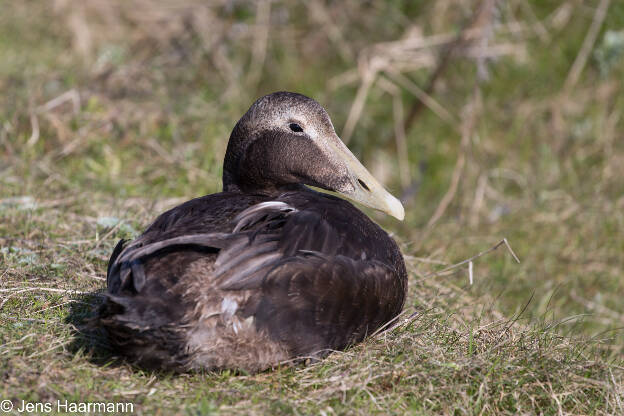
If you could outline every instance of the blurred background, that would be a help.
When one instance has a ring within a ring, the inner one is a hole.
[[[539,1],[535,0],[343,1],[218,0],[214,1],[80,0],[20,1],[0,0],[0,248],[0,260],[7,265],[2,284],[38,279],[65,287],[101,288],[107,257],[117,236],[133,236],[163,210],[190,198],[220,191],[222,160],[231,128],[257,97],[281,89],[310,95],[327,108],[341,137],[373,174],[404,202],[407,215],[404,223],[366,211],[399,239],[410,266],[411,291],[435,281],[433,296],[444,296],[443,287],[451,287],[510,316],[523,311],[522,319],[570,318],[559,326],[563,332],[599,337],[615,354],[624,348],[621,328],[624,324],[624,94],[624,2],[603,0]],[[506,237],[522,262],[517,265],[503,247],[474,261],[474,285],[469,285],[467,265],[432,275],[435,271],[484,251]],[[408,307],[423,302],[413,291]],[[25,306],[15,302],[14,312]]]

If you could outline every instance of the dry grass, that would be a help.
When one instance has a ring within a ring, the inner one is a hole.
[[[358,1],[289,3],[279,1],[147,2],[58,0],[53,2],[3,2],[0,23],[0,377],[0,399],[39,401],[132,401],[140,414],[266,413],[325,414],[623,414],[624,311],[620,298],[624,290],[624,188],[623,93],[624,63],[624,8],[617,1],[561,2],[551,5],[523,0],[506,2],[445,0],[426,5]],[[117,239],[135,235],[160,212],[191,197],[217,191],[226,138],[234,122],[258,94],[278,89],[299,90],[326,104],[344,138],[376,176],[403,196],[408,218],[401,225],[370,211],[370,215],[399,237],[410,269],[410,291],[405,313],[393,328],[319,363],[251,376],[231,373],[182,375],[144,373],[114,359],[102,334],[85,330],[84,324],[99,303],[108,255]],[[500,249],[475,257],[506,237],[522,262]]]

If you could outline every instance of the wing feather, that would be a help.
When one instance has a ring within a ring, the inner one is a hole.
[[[268,331],[271,336],[287,346],[292,356],[321,356],[333,349],[341,349],[362,339],[398,314],[402,308],[404,295],[403,286],[390,268],[378,262],[355,260],[340,255],[332,257],[316,253],[316,255],[301,255],[285,259],[268,274],[262,286],[262,297],[255,312],[258,325]]]

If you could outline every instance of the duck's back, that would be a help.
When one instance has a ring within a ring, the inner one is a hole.
[[[197,368],[215,369],[230,368],[258,371],[291,359],[310,356],[317,357],[359,341],[398,314],[402,307],[406,290],[406,273],[400,250],[387,234],[350,203],[341,199],[307,190],[286,193],[274,198],[236,193],[220,193],[192,200],[163,214],[139,237],[131,243],[120,242],[110,260],[107,279],[108,299],[101,312],[100,322],[109,330],[111,341],[124,353],[143,366],[181,370]]]

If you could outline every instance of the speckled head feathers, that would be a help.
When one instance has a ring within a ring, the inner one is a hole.
[[[258,99],[237,123],[231,134],[224,162],[223,179],[224,191],[257,193],[275,195],[302,184],[314,186],[340,193],[351,199],[373,208],[379,209],[402,220],[404,214],[402,205],[380,185],[340,140],[325,109],[315,100],[300,94],[289,92],[275,92]]]
[[[301,94],[291,92],[279,91],[262,97],[255,101],[238,123],[236,127],[248,133],[259,132],[272,128],[283,129],[288,129],[291,123],[297,123],[307,133],[327,134],[334,133],[334,127],[326,110],[315,100]]]

